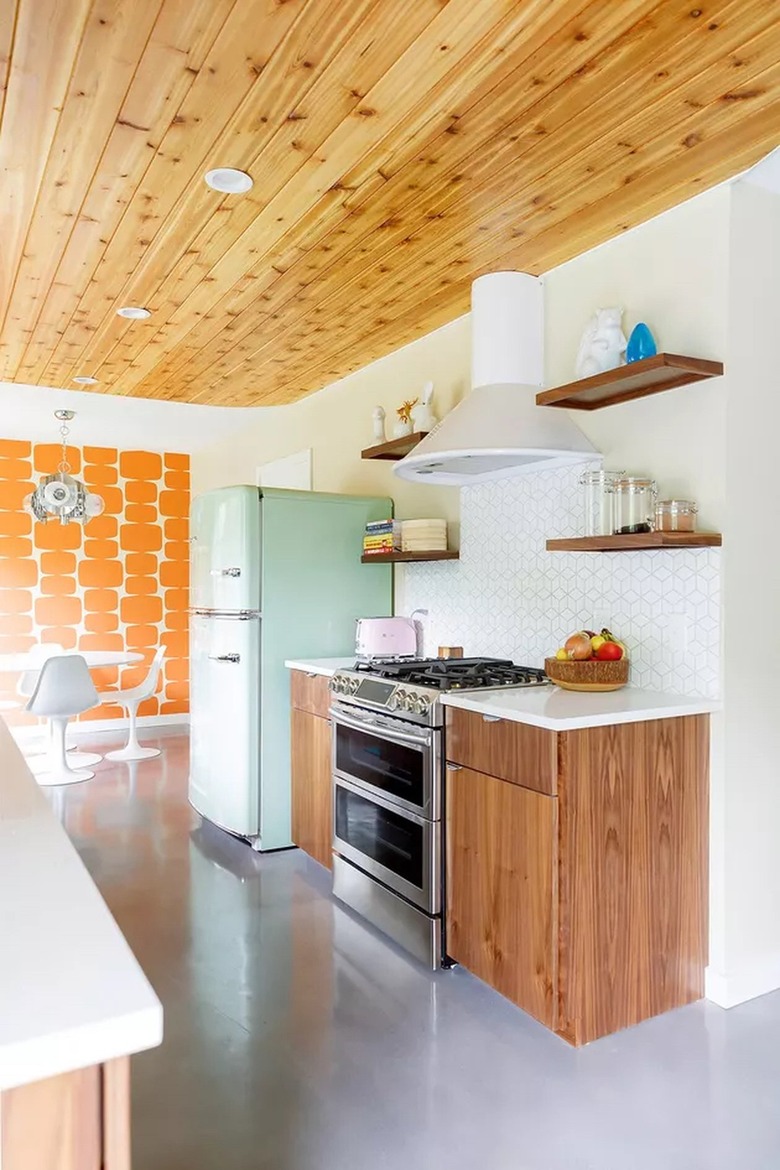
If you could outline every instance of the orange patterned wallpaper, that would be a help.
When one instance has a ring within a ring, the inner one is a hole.
[[[189,710],[188,577],[189,455],[99,447],[67,448],[71,471],[105,499],[105,512],[85,524],[36,523],[22,508],[23,498],[33,489],[40,475],[54,472],[61,456],[59,445],[0,439],[0,654],[20,652],[37,642],[58,642],[68,649],[129,649],[143,653],[143,665],[92,671],[98,691],[106,692],[139,684],[160,644],[167,652],[157,695],[141,704],[139,715],[180,714]],[[120,718],[125,712],[110,699],[81,718]],[[14,700],[17,675],[0,674],[0,700]],[[10,722],[18,712],[4,711]]]

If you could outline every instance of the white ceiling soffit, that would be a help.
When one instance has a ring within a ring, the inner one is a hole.
[[[248,418],[257,421],[257,407],[233,408],[171,402],[12,383],[0,382],[0,438],[54,441],[57,436],[53,412],[58,409],[69,409],[78,412],[71,428],[73,439],[77,444],[192,453],[246,429]]]

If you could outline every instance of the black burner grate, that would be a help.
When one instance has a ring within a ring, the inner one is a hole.
[[[356,663],[355,670],[395,681],[434,688],[438,690],[471,689],[506,686],[539,685],[546,682],[546,676],[543,670],[514,664],[511,660],[483,658],[457,659],[377,660]]]

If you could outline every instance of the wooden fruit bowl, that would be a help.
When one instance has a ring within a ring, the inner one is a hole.
[[[629,663],[626,657],[617,661],[592,659],[583,661],[569,660],[559,660],[552,657],[545,659],[545,672],[552,682],[563,689],[586,692],[607,692],[619,689],[628,683]]]

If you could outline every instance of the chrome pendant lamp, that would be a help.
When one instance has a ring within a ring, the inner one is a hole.
[[[75,411],[58,410],[53,413],[59,422],[62,450],[61,459],[56,473],[42,477],[35,491],[25,498],[23,508],[37,520],[45,523],[52,519],[58,519],[63,526],[73,520],[85,525],[88,520],[102,513],[105,505],[101,496],[92,492],[80,481],[71,475],[67,455],[68,423],[75,417]]]

